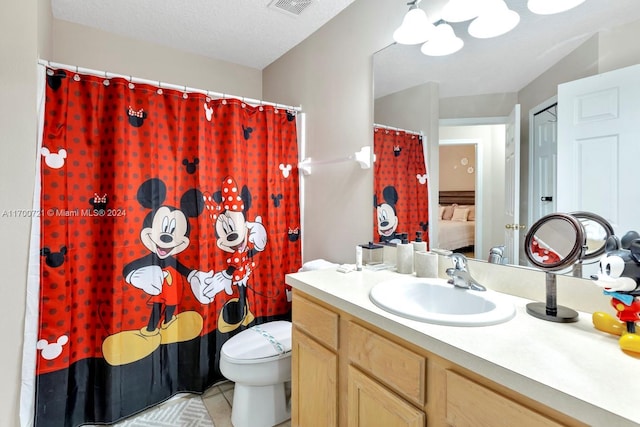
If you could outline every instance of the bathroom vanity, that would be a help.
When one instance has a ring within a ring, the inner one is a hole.
[[[640,426],[640,361],[621,352],[614,337],[605,335],[593,328],[590,314],[580,312],[578,322],[566,324],[543,321],[527,314],[525,307],[530,300],[508,295],[516,307],[516,316],[507,322],[490,326],[444,326],[407,319],[382,310],[369,300],[369,290],[378,283],[407,276],[388,271],[375,272],[367,270],[345,274],[328,269],[286,275],[286,283],[293,287],[292,422],[293,426],[483,426]]]

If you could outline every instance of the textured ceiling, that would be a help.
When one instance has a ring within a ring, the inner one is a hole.
[[[310,35],[355,0],[314,0],[296,16],[271,7],[272,0],[58,0],[51,0],[54,18],[84,25],[131,38],[145,41],[262,70],[267,66]],[[297,3],[305,3],[309,0],[298,0]]]
[[[355,0],[314,0],[296,17],[269,7],[273,0],[105,0],[51,0],[54,18],[88,26],[134,39],[138,39],[262,70],[299,43],[352,3]],[[461,51],[447,57],[427,57],[420,52],[419,46],[393,45],[375,54],[375,96],[381,96],[431,81],[440,83],[440,97],[518,91],[578,46],[595,32],[640,19],[640,0],[589,0],[571,11],[549,16],[533,15],[526,7],[526,0],[505,0],[509,6],[520,14],[521,22],[513,31],[497,38],[481,40],[469,37],[466,31],[467,23],[453,24],[456,34],[466,41]],[[420,5],[434,21],[439,19],[439,11],[446,0],[423,0]],[[387,0],[389,11],[408,8],[405,0]],[[376,25],[376,23],[355,23],[359,25]],[[310,0],[290,0],[302,3]]]
[[[392,45],[376,54],[374,60],[375,96],[379,97],[431,81],[440,83],[440,98],[470,95],[510,92],[517,92],[568,54],[595,33],[640,19],[640,0],[588,0],[574,9],[555,15],[535,15],[526,8],[527,0],[506,0],[509,7],[520,14],[520,24],[509,33],[492,39],[475,39],[467,34],[468,23],[452,24],[456,34],[465,41],[464,47],[454,54],[443,57],[427,57],[420,52],[420,46]],[[439,19],[439,11],[446,0],[425,0],[420,5],[433,21]],[[629,45],[635,45],[638,41],[628,40]]]

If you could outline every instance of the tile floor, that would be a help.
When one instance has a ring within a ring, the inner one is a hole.
[[[233,388],[234,384],[228,381],[217,384],[209,388],[201,397],[211,417],[215,427],[232,427],[231,420],[231,410],[233,398]],[[288,420],[283,423],[278,425],[277,427],[290,427],[292,423]]]

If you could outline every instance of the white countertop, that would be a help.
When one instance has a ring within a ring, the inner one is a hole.
[[[592,426],[612,427],[640,426],[640,359],[624,354],[618,345],[618,337],[598,331],[593,327],[590,314],[579,312],[579,322],[565,324],[540,320],[527,314],[525,307],[530,300],[509,295],[516,307],[516,316],[510,321],[492,326],[470,327],[441,326],[403,318],[380,309],[369,300],[369,290],[380,281],[407,276],[389,271],[372,272],[368,270],[340,273],[331,268],[286,275],[286,283],[294,288],[306,293],[435,354]]]

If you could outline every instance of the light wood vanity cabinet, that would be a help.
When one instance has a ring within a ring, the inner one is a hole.
[[[292,411],[292,425],[299,426],[322,426],[333,427],[339,425],[338,420],[338,324],[339,318],[338,314],[306,299],[299,297],[294,291],[293,308],[292,351],[292,395],[291,399]]]
[[[294,288],[293,295],[292,413],[292,427],[336,426],[357,427],[489,427],[534,426],[538,427],[581,426],[585,425],[556,411],[398,338],[347,313],[342,312]]]

